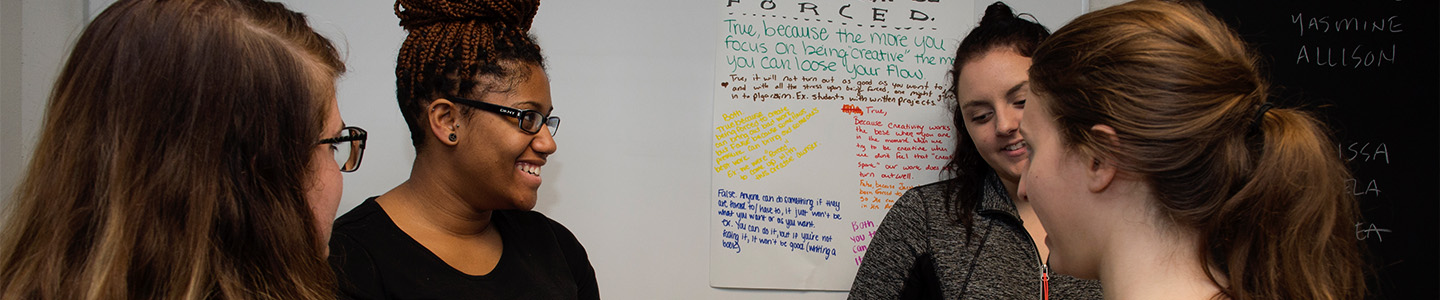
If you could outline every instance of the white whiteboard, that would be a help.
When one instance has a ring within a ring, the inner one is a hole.
[[[711,286],[721,287],[848,291],[878,224],[904,190],[940,179],[940,170],[952,154],[954,130],[949,123],[949,97],[944,97],[954,54],[965,27],[974,23],[968,2],[874,2],[774,0],[735,3],[722,8],[716,69],[713,124],[711,219]]]
[[[715,93],[715,65],[718,10],[728,1],[544,0],[532,30],[547,55],[556,115],[565,119],[556,139],[559,149],[546,166],[537,209],[568,226],[585,245],[598,275],[602,296],[611,299],[844,299],[845,292],[809,292],[710,288],[709,264],[711,196],[712,98]],[[350,70],[339,84],[339,101],[346,123],[366,128],[371,134],[363,166],[358,172],[347,175],[341,214],[367,198],[384,192],[407,178],[414,153],[394,99],[394,59],[404,34],[392,12],[393,0],[285,0],[292,9],[309,14],[313,26],[340,45]],[[1088,3],[1082,0],[1006,1],[1019,12],[1030,12],[1052,30],[1083,12]],[[975,20],[990,1],[973,2]]]
[[[948,112],[951,99],[942,97],[953,79],[947,75],[958,42],[991,2],[891,1],[867,2],[795,0],[742,1],[728,1],[721,7],[715,67],[712,154],[710,269],[712,287],[847,291],[877,226],[897,198],[907,189],[942,179],[940,170],[953,154],[953,135]],[[1028,3],[1014,3],[1022,13]]]

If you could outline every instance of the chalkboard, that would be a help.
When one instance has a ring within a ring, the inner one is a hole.
[[[1373,267],[1369,282],[1371,299],[1437,299],[1437,290],[1437,262],[1440,221],[1440,184],[1440,102],[1440,62],[1440,39],[1437,2],[1404,0],[1365,1],[1361,0],[1278,1],[1208,0],[1205,5],[1243,36],[1264,58],[1274,89],[1274,101],[1285,107],[1307,107],[1319,112],[1335,133],[1335,152],[1350,165],[1353,177],[1344,188],[1356,196],[1364,216],[1355,227],[1356,238],[1364,243]]]

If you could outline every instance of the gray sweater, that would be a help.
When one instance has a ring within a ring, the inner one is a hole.
[[[1042,299],[1041,260],[1034,242],[1023,226],[1013,202],[1009,198],[997,176],[991,173],[986,180],[985,197],[979,204],[974,215],[972,240],[967,243],[965,229],[951,218],[945,206],[945,185],[941,182],[916,187],[904,193],[896,202],[883,220],[869,246],[852,286],[848,299],[918,299]],[[1050,278],[1050,299],[1101,299],[1102,295],[1098,281],[1084,280],[1051,273]]]

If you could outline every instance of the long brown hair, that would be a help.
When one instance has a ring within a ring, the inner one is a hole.
[[[122,0],[110,6],[85,28],[54,86],[35,153],[0,237],[0,299],[333,299],[333,276],[323,256],[324,241],[316,230],[316,221],[305,198],[311,175],[310,164],[334,91],[334,80],[344,68],[332,44],[309,28],[304,17],[279,4],[254,0]]]
[[[957,47],[954,63],[949,74],[952,79],[951,87],[947,92],[951,98],[959,95],[958,79],[965,65],[981,58],[992,50],[1012,50],[1025,57],[1030,57],[1034,50],[1050,33],[1044,26],[1016,15],[1009,6],[999,1],[988,6],[978,26],[970,31]],[[973,224],[973,216],[980,202],[984,199],[985,181],[994,170],[979,153],[973,140],[966,132],[966,120],[958,102],[951,108],[952,125],[962,133],[957,136],[952,157],[943,168],[946,174],[955,178],[944,183],[946,190],[946,208],[953,219],[965,229],[967,238],[971,237],[971,228]]]
[[[491,92],[504,92],[529,75],[521,63],[545,67],[540,49],[528,32],[539,5],[539,0],[398,0],[394,8],[401,24],[409,33],[399,51],[396,68],[398,104],[411,132],[412,142],[417,148],[422,146],[429,129],[424,124],[429,121],[425,109],[434,98],[457,97],[480,99],[480,95]],[[472,110],[467,106],[461,106],[460,112],[467,115]]]
[[[1332,151],[1328,130],[1315,118],[1301,110],[1268,106],[1268,88],[1255,55],[1236,34],[1202,8],[1193,5],[1140,0],[1083,15],[1060,29],[1037,49],[1030,72],[1033,90],[1052,99],[1045,108],[1054,113],[1064,143],[1072,150],[1114,161],[1124,170],[1140,175],[1158,199],[1156,206],[1166,224],[1196,231],[1200,239],[1200,259],[1206,269],[1223,273],[1223,278],[1211,278],[1228,298],[1240,299],[1356,299],[1364,296],[1363,261],[1350,226],[1357,217],[1356,201],[1341,189],[1349,172]],[[1097,123],[1113,127],[1119,142],[1114,143],[1090,130]]]

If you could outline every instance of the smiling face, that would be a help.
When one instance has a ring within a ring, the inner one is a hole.
[[[1017,132],[1029,95],[1027,72],[1032,60],[1009,48],[999,48],[985,53],[978,59],[967,63],[962,67],[956,82],[958,101],[965,128],[981,156],[997,173],[1002,179],[1012,184],[1019,180],[1020,173],[1025,167],[1028,150],[1023,137]]]
[[[1029,163],[1019,183],[1018,196],[1030,202],[1047,233],[1045,241],[1050,250],[1048,265],[1057,272],[1084,278],[1098,278],[1100,246],[1104,244],[1106,230],[1098,230],[1103,214],[1097,206],[1097,194],[1090,189],[1087,181],[1095,175],[1090,170],[1094,161],[1084,157],[1063,144],[1054,116],[1045,108],[1046,98],[1035,94],[1031,99],[1031,107],[1025,111],[1020,130],[1030,145]]]
[[[546,162],[547,157],[558,149],[548,129],[543,127],[537,134],[528,134],[520,129],[515,118],[472,108],[460,129],[459,150],[462,154],[458,163],[464,166],[461,171],[477,190],[480,198],[487,202],[483,206],[489,209],[532,209],[536,203],[538,189],[541,184],[541,168]],[[526,73],[508,92],[486,93],[478,101],[519,109],[533,110],[548,114],[553,110],[548,78],[543,69],[531,64],[525,64],[521,72]]]

